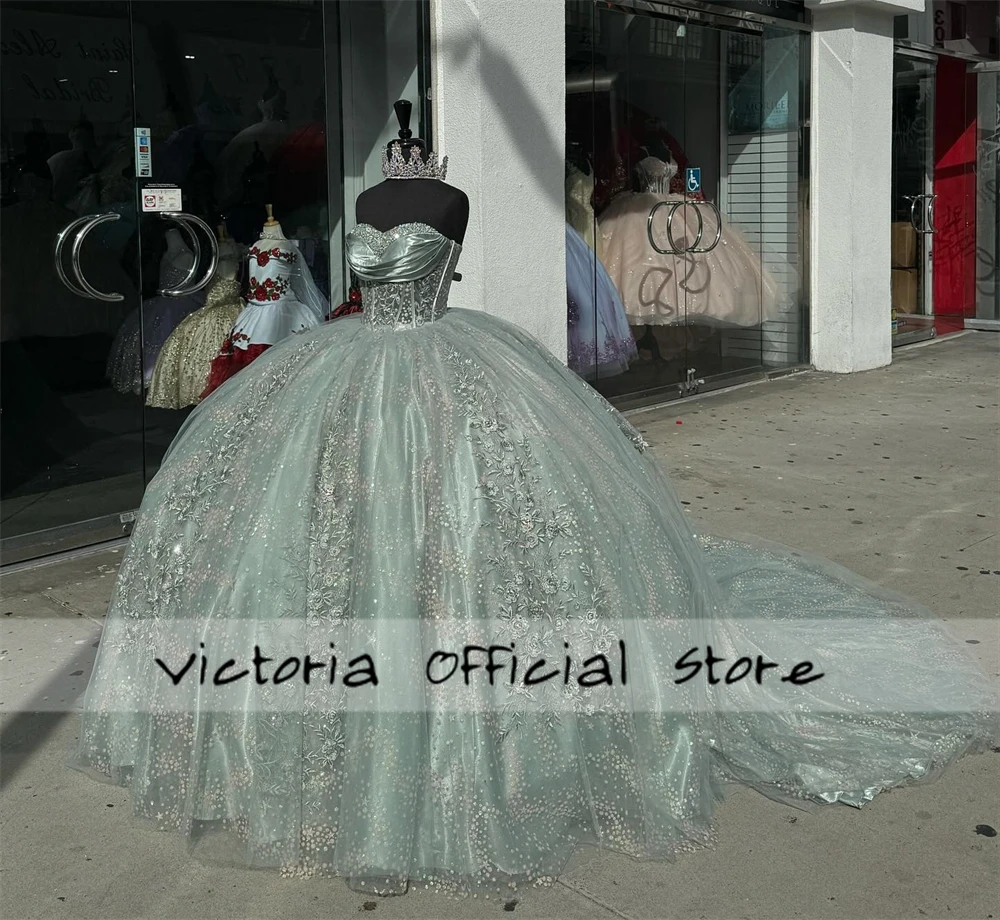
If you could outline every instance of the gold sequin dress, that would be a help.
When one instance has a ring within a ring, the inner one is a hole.
[[[237,279],[217,278],[210,286],[204,306],[187,316],[170,335],[158,356],[147,394],[147,406],[163,408],[178,409],[198,403],[205,388],[212,362],[244,306]]]

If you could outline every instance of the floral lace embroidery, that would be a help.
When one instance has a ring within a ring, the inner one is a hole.
[[[297,253],[293,251],[275,247],[268,249],[260,249],[256,245],[251,248],[249,255],[252,261],[256,261],[258,266],[264,267],[273,259],[292,265],[299,259]]]
[[[475,361],[450,348],[444,354],[455,375],[454,392],[470,427],[468,437],[483,471],[476,489],[492,510],[490,525],[500,533],[502,551],[487,558],[495,573],[495,590],[499,596],[498,619],[504,623],[504,634],[497,639],[504,644],[526,639],[523,652],[541,655],[545,641],[563,633],[571,622],[574,634],[587,638],[597,650],[609,650],[615,634],[615,605],[606,580],[583,561],[576,566],[579,578],[566,576],[571,557],[584,555],[581,529],[566,504],[559,502],[542,483],[529,438],[517,433],[498,396]],[[548,683],[532,690],[519,686],[511,687],[509,700],[499,708],[497,722],[501,738],[525,726],[522,703],[530,701],[550,725],[557,724],[567,696],[577,702],[579,712],[587,712],[596,705],[596,693],[585,701],[578,685]],[[563,694],[563,704],[558,707],[548,704],[554,694]],[[546,620],[551,629],[537,627],[540,619]]]
[[[280,300],[289,290],[290,284],[288,278],[266,278],[261,281],[254,277],[250,277],[249,285],[248,301],[264,302]]]
[[[609,402],[595,389],[588,387],[594,398],[598,400],[612,416],[621,430],[639,452],[643,452],[649,448],[649,443],[635,427],[626,419],[624,415]]]

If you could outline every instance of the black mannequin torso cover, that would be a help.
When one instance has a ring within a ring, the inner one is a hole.
[[[367,224],[384,233],[403,223],[425,223],[461,246],[467,228],[469,217],[469,201],[464,192],[443,182],[444,168],[438,170],[436,165],[425,170],[422,165],[428,163],[428,149],[424,141],[414,137],[409,127],[413,105],[407,100],[398,100],[393,107],[400,125],[399,137],[387,146],[383,162],[385,181],[361,194],[356,201],[356,217],[358,222]],[[416,156],[421,167],[407,170],[402,164],[415,165],[410,156]],[[395,167],[390,167],[388,158],[395,148],[396,157]]]
[[[419,222],[427,224],[457,243],[462,244],[469,220],[469,201],[464,192],[437,179],[387,179],[362,193],[356,202],[356,217],[358,222],[368,224],[381,231],[387,231],[402,223]]]

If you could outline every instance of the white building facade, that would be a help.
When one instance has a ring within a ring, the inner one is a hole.
[[[767,0],[723,3],[643,0],[513,3],[434,0],[434,141],[453,158],[453,176],[472,196],[474,219],[465,265],[474,280],[456,296],[464,303],[511,317],[574,365],[562,307],[564,225],[575,206],[565,184],[568,172],[593,174],[597,261],[616,261],[611,249],[641,248],[649,207],[608,209],[615,197],[640,192],[636,164],[649,154],[678,163],[671,201],[688,200],[659,210],[652,234],[669,253],[609,266],[640,349],[635,363],[601,374],[599,328],[594,331],[598,361],[577,354],[575,364],[598,388],[625,404],[654,401],[799,365],[846,374],[889,364],[894,346],[967,327],[990,328],[997,319],[996,253],[997,3],[924,0]],[[721,246],[750,257],[726,260],[718,255]],[[722,239],[711,252],[716,225],[721,214]],[[667,241],[665,218],[669,212],[674,241]],[[645,283],[625,280],[640,272]]]

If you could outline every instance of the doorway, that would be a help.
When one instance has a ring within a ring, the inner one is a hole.
[[[568,349],[570,366],[621,407],[631,407],[732,384],[807,361],[808,114],[809,31],[805,23],[676,7],[642,15],[631,6],[580,2],[567,5],[567,221]]]
[[[0,214],[2,225],[2,465],[0,565],[128,536],[146,485],[193,405],[164,407],[149,400],[150,385],[162,347],[180,323],[204,307],[215,277],[220,241],[241,251],[256,241],[270,205],[288,237],[296,242],[320,291],[334,307],[344,299],[342,238],[353,222],[353,201],[385,142],[393,133],[391,102],[402,97],[414,99],[419,129],[427,130],[427,4],[392,0],[361,5],[279,0],[192,3],[58,0],[14,0],[3,5],[0,130]],[[360,88],[345,131],[344,86]]]

